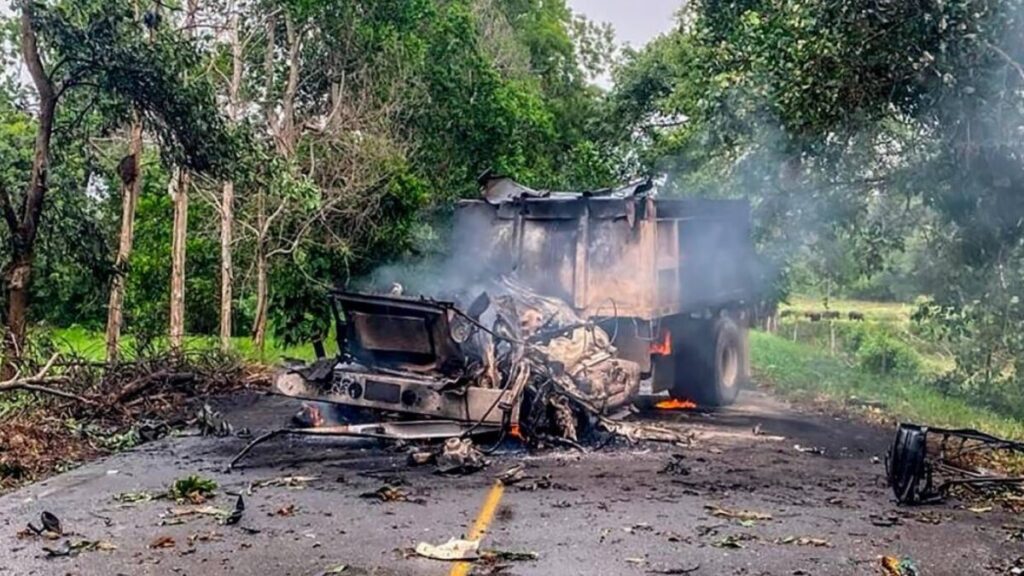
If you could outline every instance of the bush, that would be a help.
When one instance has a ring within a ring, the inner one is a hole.
[[[885,331],[879,330],[863,331],[855,354],[858,364],[864,369],[879,374],[897,374],[912,375],[918,373],[921,367],[921,358],[915,350],[905,343]]]

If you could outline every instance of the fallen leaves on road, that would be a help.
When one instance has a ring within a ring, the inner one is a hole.
[[[161,535],[163,536],[158,536],[153,540],[149,543],[149,548],[153,549],[157,549],[172,548],[176,546],[175,538],[167,535]]]
[[[707,504],[705,507],[709,514],[716,517],[734,519],[743,521],[760,520],[772,520],[772,515],[768,513],[744,510],[730,510],[717,505]]]
[[[754,535],[750,534],[733,534],[727,536],[720,540],[713,543],[711,545],[719,548],[738,549],[744,548],[743,542],[755,540],[758,538]]]
[[[283,476],[274,478],[266,479],[253,482],[249,485],[248,492],[251,495],[253,489],[267,487],[284,487],[294,489],[304,489],[310,483],[314,481],[319,480],[320,476]]]
[[[201,477],[197,475],[191,475],[174,481],[169,490],[170,496],[177,500],[186,500],[194,504],[201,504],[212,496],[217,487],[217,483],[214,480]]]
[[[81,552],[100,551],[111,551],[117,548],[114,544],[108,541],[96,540],[98,541],[85,540],[81,540],[76,542],[66,541],[59,548],[43,547],[43,551],[46,552],[46,557],[49,558],[73,556]]]
[[[361,498],[376,499],[382,502],[407,502],[419,504],[426,504],[425,499],[411,497],[402,489],[391,486],[385,485],[372,492],[364,492],[359,495]]]
[[[114,500],[126,506],[138,503],[142,503],[165,497],[167,494],[155,494],[144,491],[139,491],[135,492],[125,492],[114,495]]]
[[[920,576],[920,573],[912,560],[908,558],[904,558],[900,559],[892,556],[883,556],[881,559],[881,564],[886,576]]]
[[[221,534],[213,530],[205,532],[198,532],[191,534],[188,538],[189,545],[193,545],[197,542],[205,542],[217,540],[221,539]]]
[[[781,544],[794,544],[800,546],[830,547],[831,543],[827,540],[819,538],[802,536],[800,537],[789,536],[776,540],[776,543]]]
[[[209,505],[201,506],[177,507],[169,509],[169,515],[173,517],[196,515],[229,516],[227,511],[221,508]]]

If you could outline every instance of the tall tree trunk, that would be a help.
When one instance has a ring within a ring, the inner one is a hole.
[[[13,361],[19,358],[24,348],[29,302],[29,293],[36,235],[41,216],[44,197],[47,189],[47,175],[49,163],[49,152],[59,91],[44,70],[38,47],[35,30],[32,26],[32,1],[24,0],[21,4],[20,25],[20,48],[28,71],[36,87],[39,99],[38,123],[29,182],[18,213],[14,208],[7,190],[0,187],[0,208],[10,233],[10,250],[11,258],[4,272],[8,296],[7,323],[7,333],[4,339],[4,352],[3,373],[8,374],[13,372]]]
[[[232,331],[233,267],[232,252],[232,243],[234,220],[234,182],[228,181],[223,184],[221,212],[221,295],[220,318],[220,335],[221,349],[225,351],[230,350]],[[242,48],[238,33],[239,17],[236,5],[232,7],[233,13],[231,17],[230,36],[232,51],[232,73],[229,89],[228,113],[232,121],[238,121],[239,95],[242,76]]]
[[[268,286],[267,282],[268,268],[267,256],[262,239],[259,239],[256,253],[257,298],[253,332],[254,344],[262,359],[264,354],[267,326],[268,292]]]
[[[120,168],[122,201],[122,214],[119,246],[115,261],[115,269],[109,296],[106,332],[106,356],[108,362],[116,362],[119,358],[119,345],[123,322],[123,304],[125,293],[126,278],[133,245],[135,216],[142,180],[141,174],[142,128],[141,120],[136,113],[131,129],[129,155],[122,159]]]
[[[188,206],[188,192],[190,185],[190,175],[184,167],[178,169],[177,188],[172,197],[174,206],[174,217],[173,224],[169,338],[172,354],[179,355],[182,351],[183,340],[185,331],[185,276]],[[184,35],[188,38],[195,38],[196,16],[198,9],[198,0],[188,0],[184,23]]]
[[[298,88],[301,50],[301,36],[294,23],[293,19],[286,12],[285,19],[286,37],[288,44],[288,73],[284,91],[281,101],[282,112],[279,143],[283,155],[290,158],[294,153],[297,136],[295,117],[295,100]]]
[[[188,189],[190,185],[190,174],[186,169],[179,168],[173,183],[175,189],[173,193],[174,216],[173,225],[171,290],[170,299],[170,345],[172,352],[177,355],[181,353],[185,329],[184,325],[185,313],[185,276],[188,206]]]
[[[256,309],[252,333],[254,344],[259,352],[262,360],[265,344],[267,321],[268,293],[267,280],[268,260],[266,243],[268,230],[264,191],[260,190],[256,196],[257,220],[256,235],[256,254],[257,296]]]
[[[233,287],[233,271],[232,248],[233,226],[234,182],[224,182],[222,194],[221,219],[221,291],[220,314],[220,345],[222,351],[228,351],[231,346],[232,329]]]

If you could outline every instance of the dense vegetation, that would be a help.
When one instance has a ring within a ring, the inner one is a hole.
[[[164,1],[49,0],[15,3],[4,24],[7,78],[0,89],[0,189],[2,193],[5,323],[13,328],[8,357],[19,348],[17,302],[25,301],[29,325],[108,327],[107,340],[143,348],[177,344],[181,333],[219,335],[225,348],[238,345],[232,335],[251,335],[261,348],[268,332],[294,342],[324,333],[323,289],[361,276],[385,261],[420,256],[437,248],[451,200],[476,193],[475,177],[488,168],[545,188],[599,187],[639,173],[663,174],[667,194],[747,196],[754,204],[759,244],[771,266],[774,296],[794,291],[915,301],[914,337],[950,352],[942,390],[996,404],[1024,393],[1024,96],[1024,14],[1021,0],[950,0],[935,3],[765,0],[692,0],[681,10],[675,30],[618,57],[607,28],[573,15],[562,0],[258,0]],[[869,333],[857,352],[867,367],[892,353],[894,339]],[[614,86],[606,92],[590,83],[604,69],[613,69]]]
[[[636,53],[618,70],[611,100],[622,120],[632,127],[644,165],[668,174],[670,187],[685,194],[747,195],[754,202],[762,247],[778,268],[779,290],[812,289],[821,295],[924,296],[915,319],[933,340],[951,346],[957,363],[948,390],[975,396],[1019,398],[1024,385],[1024,181],[1024,146],[1020,129],[1024,121],[1024,12],[1018,0],[955,0],[944,2],[856,2],[761,0],[688,2],[676,30]]]
[[[587,80],[610,62],[610,30],[572,15],[563,2],[531,0],[378,1],[120,2],[15,2],[6,23],[7,77],[0,94],[1,189],[20,215],[32,213],[33,182],[41,182],[38,241],[29,247],[19,236],[19,223],[3,231],[7,300],[15,286],[29,285],[30,317],[32,325],[80,326],[98,330],[110,324],[108,291],[123,282],[123,325],[134,346],[151,347],[174,325],[171,277],[175,254],[183,253],[184,326],[192,334],[252,334],[261,346],[269,326],[288,341],[302,340],[323,332],[322,291],[391,258],[428,249],[437,231],[423,224],[425,212],[441,218],[450,200],[476,193],[476,176],[489,168],[539,186],[592,187],[615,183],[618,169],[594,119],[604,101]],[[38,56],[41,79],[59,89],[53,123],[45,117],[39,86],[26,80],[25,69]],[[43,154],[50,165],[33,173],[34,142],[43,133],[53,136]],[[27,283],[15,279],[16,264],[30,259],[32,274]],[[192,197],[186,220],[179,223],[180,196]],[[187,240],[181,250],[173,240],[180,227]],[[124,176],[136,155],[138,178]],[[183,188],[177,175],[182,169],[192,172]],[[124,199],[135,194],[131,217]],[[132,132],[142,133],[136,154]],[[127,258],[122,252],[127,228]]]

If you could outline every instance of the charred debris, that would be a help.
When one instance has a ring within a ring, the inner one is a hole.
[[[1018,507],[1024,490],[1024,443],[1004,439],[972,429],[949,429],[902,423],[898,427],[886,461],[887,479],[897,502],[903,505],[912,505],[936,503],[953,496],[969,501],[983,500],[990,501],[1001,499]]]
[[[655,185],[649,179],[614,189],[583,193],[537,191],[486,173],[481,179],[481,200],[464,201],[457,207],[449,263],[439,267],[445,298],[403,295],[399,283],[387,295],[338,291],[332,297],[339,350],[330,358],[319,345],[317,362],[289,368],[275,379],[275,393],[330,406],[345,424],[331,425],[315,413],[303,418],[312,427],[274,430],[252,441],[234,462],[260,443],[282,434],[357,436],[403,440],[490,437],[495,446],[509,436],[531,446],[572,446],[620,437],[678,442],[686,439],[678,432],[626,420],[643,379],[650,379],[652,390],[711,406],[731,404],[748,375],[747,331],[754,314],[755,274],[748,205],[743,201],[656,199]]]
[[[509,436],[531,447],[566,446],[583,449],[583,443],[605,443],[613,434],[635,440],[685,441],[678,431],[626,421],[632,410],[628,407],[640,388],[641,370],[637,363],[618,357],[610,336],[601,326],[583,320],[561,300],[538,295],[510,278],[500,278],[465,310],[449,302],[391,296],[339,293],[333,295],[348,321],[341,355],[289,370],[276,378],[275,391],[290,397],[335,405],[329,409],[345,414],[352,423],[330,426],[322,416],[309,419],[307,428],[281,428],[254,439],[234,461],[233,465],[258,444],[279,435],[348,436],[410,441],[448,439],[438,458],[462,462],[474,458],[466,444],[469,437],[489,437],[495,447]]]

